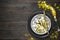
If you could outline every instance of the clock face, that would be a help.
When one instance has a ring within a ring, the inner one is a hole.
[[[30,23],[32,31],[37,34],[42,35],[48,33],[51,27],[51,21],[49,17],[43,14],[38,14],[32,17],[34,18],[31,19],[31,23]]]

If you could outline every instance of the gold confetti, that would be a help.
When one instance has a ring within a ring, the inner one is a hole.
[[[54,6],[58,5],[56,4],[55,2]]]
[[[55,7],[58,9],[59,9],[59,6]]]
[[[27,39],[28,40],[35,40],[35,38],[30,35],[31,34],[25,33],[24,35]]]
[[[50,38],[56,38],[57,40],[58,36],[58,31],[55,32],[50,35]]]
[[[34,40],[34,38],[32,37],[27,40]]]

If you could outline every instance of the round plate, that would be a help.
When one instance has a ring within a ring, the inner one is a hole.
[[[32,31],[37,34],[42,35],[48,33],[51,27],[51,21],[49,17],[43,14],[38,14],[34,16],[33,17],[31,20],[31,25],[30,23]]]

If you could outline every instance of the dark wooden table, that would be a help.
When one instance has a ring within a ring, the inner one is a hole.
[[[25,33],[29,33],[27,28],[28,20],[31,14],[38,9],[35,4],[36,4],[36,1],[34,0],[0,0],[0,39],[14,39],[18,40],[16,39],[22,40],[26,40],[26,36],[25,38],[24,35]],[[53,2],[57,2],[58,4],[59,0],[53,0],[55,1],[52,0],[50,1],[49,2],[49,3],[53,5]],[[58,20],[59,24],[60,22],[59,19],[60,21],[59,16],[60,16],[59,11],[57,15],[58,15]],[[48,2],[48,0],[46,1]]]

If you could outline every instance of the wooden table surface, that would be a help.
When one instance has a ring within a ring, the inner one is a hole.
[[[14,39],[18,40],[16,39],[22,40],[26,40],[26,38],[24,36],[25,33],[29,33],[27,28],[28,20],[30,16],[33,12],[37,11],[38,8],[37,7],[35,4],[36,4],[36,1],[34,0],[0,0],[0,39]],[[59,0],[58,1],[54,0],[56,1],[51,0],[50,2],[49,0],[49,3],[53,5],[54,2],[57,2],[58,4]],[[58,19],[59,24],[60,23],[59,19],[60,21],[59,17],[60,15],[58,11],[57,10],[58,15],[57,13],[58,17],[57,15]],[[48,2],[48,0],[46,1]]]

